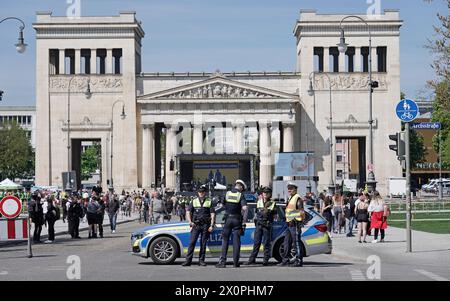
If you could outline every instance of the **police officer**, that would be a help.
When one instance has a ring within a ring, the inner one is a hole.
[[[248,262],[244,264],[248,265],[256,263],[256,258],[258,254],[262,241],[264,241],[264,253],[263,266],[267,266],[270,258],[271,243],[272,237],[272,227],[274,216],[276,213],[276,203],[271,200],[272,190],[270,187],[264,187],[262,190],[262,198],[259,198],[257,203],[255,223],[254,242],[254,247]]]
[[[230,234],[233,234],[233,257],[234,267],[239,267],[240,250],[241,244],[240,237],[245,231],[245,224],[248,212],[245,198],[243,194],[247,187],[245,183],[241,180],[237,180],[235,183],[235,189],[227,192],[224,202],[225,210],[225,223],[223,227],[222,253],[219,262],[215,267],[222,268],[226,268],[226,261],[228,250]]]
[[[285,214],[286,218],[286,222],[288,227],[285,232],[284,241],[284,250],[282,256],[282,261],[278,266],[287,266],[289,263],[290,252],[293,244],[296,253],[296,257],[294,261],[289,265],[295,267],[299,267],[303,266],[303,258],[301,242],[301,228],[303,225],[305,215],[304,210],[303,201],[297,193],[297,186],[294,182],[289,182],[287,186],[289,195],[289,198],[286,204]]]
[[[210,234],[213,230],[214,226],[215,214],[214,209],[212,206],[212,201],[206,196],[207,186],[203,186],[198,189],[198,197],[193,200],[187,208],[186,216],[191,228],[191,232],[190,241],[186,257],[186,261],[181,266],[190,266],[193,258],[195,246],[200,235],[201,237],[199,259],[199,266],[206,266],[205,260],[206,246]]]

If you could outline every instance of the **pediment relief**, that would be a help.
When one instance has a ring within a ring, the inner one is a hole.
[[[141,96],[138,98],[142,100],[157,99],[223,99],[232,98],[236,99],[247,98],[253,99],[258,98],[274,99],[287,98],[294,99],[299,97],[295,95],[273,90],[231,80],[230,80],[219,75],[210,79],[196,83],[183,86],[151,94]]]

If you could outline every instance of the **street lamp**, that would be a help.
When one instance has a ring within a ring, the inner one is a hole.
[[[19,28],[19,35],[18,42],[19,43],[15,44],[17,52],[21,53],[21,54],[25,52],[26,50],[27,44],[25,44],[23,35],[23,31],[25,28],[25,24],[21,19],[14,17],[8,17],[1,20],[0,19],[0,23],[2,23],[7,20],[16,20],[20,22],[21,24],[21,26]]]
[[[110,188],[111,193],[114,193],[113,174],[113,146],[114,146],[113,141],[114,135],[113,136],[114,125],[114,121],[113,123],[114,118],[113,111],[114,113],[114,108],[117,103],[122,103],[122,112],[120,116],[123,121],[126,117],[125,110],[125,103],[121,100],[117,100],[113,103],[111,111],[111,140],[110,138],[111,145],[110,164]]]
[[[333,164],[333,128],[332,105],[332,86],[331,79],[327,73],[323,73],[321,72],[319,73],[314,71],[309,74],[309,78],[310,82],[309,84],[308,95],[314,97],[314,104],[315,102],[315,88],[314,90],[313,80],[315,83],[315,77],[316,73],[325,75],[327,78],[329,82],[329,96],[330,114],[329,118],[330,128],[330,138],[329,136],[330,142],[330,178],[329,193],[334,195],[335,191]]]
[[[68,149],[67,156],[68,172],[70,173],[71,170],[70,165],[70,151],[71,147],[70,132],[71,131],[70,124],[70,111],[71,97],[70,99],[71,93],[71,87],[72,81],[78,76],[74,76],[69,80],[68,88],[68,92],[67,113],[67,151]],[[88,79],[86,90],[84,94],[87,99],[91,99],[92,93],[90,87],[90,82]],[[69,182],[71,181],[67,181],[67,185],[66,189],[67,189],[71,190],[72,186],[70,188],[69,186]]]
[[[341,53],[345,53],[347,51],[348,45],[345,41],[345,35],[344,28],[342,23],[347,19],[351,18],[355,18],[364,23],[367,27],[369,35],[369,61],[368,65],[369,77],[369,121],[370,135],[369,139],[370,147],[370,168],[368,176],[368,180],[366,181],[369,192],[375,191],[377,183],[375,179],[375,175],[373,171],[373,120],[373,89],[378,87],[378,81],[372,81],[372,35],[369,24],[362,18],[358,16],[351,15],[343,18],[340,22],[340,29],[341,33],[340,36],[340,43],[336,45]]]

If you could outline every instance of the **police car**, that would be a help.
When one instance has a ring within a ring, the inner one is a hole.
[[[190,225],[186,222],[176,222],[149,226],[135,231],[131,236],[131,240],[132,254],[146,258],[151,258],[153,262],[160,265],[173,263],[177,258],[181,258],[185,256],[188,249],[190,234]],[[310,206],[305,206],[305,225],[302,230],[302,245],[304,257],[320,254],[331,254],[332,248],[332,242],[327,233],[326,220]],[[281,263],[281,255],[283,251],[283,234],[287,227],[285,222],[284,209],[284,204],[277,204],[277,213],[274,219],[272,237],[272,247],[271,256]],[[222,241],[222,230],[225,212],[224,208],[216,208],[216,226],[209,239],[206,252],[207,257],[220,257]],[[241,254],[243,257],[250,254],[253,248],[254,239],[255,225],[253,221],[256,209],[256,203],[248,203],[249,213],[245,233],[241,238]],[[194,252],[198,254],[200,246],[198,241]],[[294,248],[290,253],[293,258],[295,254]],[[230,245],[229,252],[232,251],[232,245]],[[259,256],[262,256],[262,252],[259,252]]]

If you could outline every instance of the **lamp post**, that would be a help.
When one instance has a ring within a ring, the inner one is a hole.
[[[110,188],[111,193],[114,193],[113,174],[113,146],[114,146],[113,141],[114,121],[113,123],[114,118],[113,111],[114,113],[114,108],[117,103],[123,103],[122,112],[120,116],[123,121],[126,117],[125,110],[125,105],[123,101],[121,100],[117,100],[113,103],[111,111],[111,140],[110,138],[111,144],[110,164]]]
[[[74,76],[69,80],[68,88],[68,92],[67,113],[67,151],[68,176],[71,171],[70,160],[70,151],[71,147],[70,134],[71,129],[70,126],[70,113],[71,97],[70,99],[71,93],[71,85],[73,80],[78,77]],[[88,80],[86,91],[84,93],[87,99],[91,99],[92,93],[90,89],[90,81]],[[67,186],[66,189],[71,190],[73,189],[70,179],[70,177],[67,182]]]
[[[331,79],[327,73],[323,73],[321,72],[318,74],[322,74],[326,76],[329,82],[329,98],[330,114],[329,118],[330,128],[330,138],[329,136],[330,142],[330,176],[329,193],[334,195],[335,191],[334,177],[333,164],[333,129],[332,106],[332,94]],[[314,104],[315,102],[315,91],[313,83],[313,79],[315,83],[315,76],[317,72],[312,71],[309,75],[310,85],[309,83],[308,95],[314,97]]]
[[[358,16],[351,15],[343,18],[340,22],[340,29],[341,33],[340,38],[340,43],[336,45],[338,46],[339,52],[344,53],[347,51],[348,45],[345,41],[345,33],[344,28],[342,23],[347,19],[351,18],[355,18],[364,23],[367,27],[369,35],[369,61],[368,65],[369,77],[369,125],[370,131],[369,135],[370,151],[370,168],[368,176],[368,180],[366,181],[369,192],[375,191],[377,183],[375,179],[375,175],[373,171],[373,162],[374,164],[373,155],[373,93],[373,89],[378,87],[378,82],[372,80],[372,35],[369,24],[362,18]]]
[[[18,42],[19,43],[15,44],[17,52],[21,53],[21,54],[25,52],[26,50],[27,44],[25,44],[23,35],[23,31],[25,28],[25,24],[21,19],[14,17],[8,17],[1,20],[0,19],[0,23],[3,23],[4,21],[11,20],[16,20],[20,22],[21,24],[21,26],[19,28],[19,35]]]

